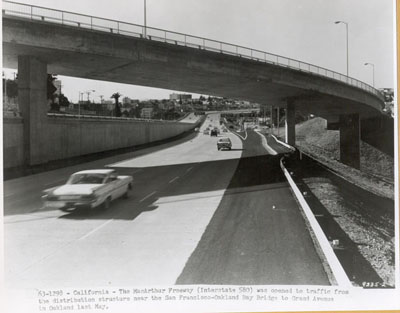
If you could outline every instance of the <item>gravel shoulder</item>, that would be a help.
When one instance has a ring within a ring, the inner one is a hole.
[[[339,132],[326,130],[326,121],[320,118],[316,118],[296,126],[297,148],[305,154],[301,166],[301,182],[307,186],[318,204],[322,206],[345,234],[348,240],[348,245],[347,249],[359,254],[370,264],[358,273],[366,279],[359,278],[359,282],[371,282],[371,277],[378,277],[384,285],[393,287],[395,283],[394,274],[395,259],[394,194],[394,159],[363,142],[361,144],[361,169],[357,170],[339,162]],[[353,264],[351,271],[358,272],[357,264]],[[367,270],[369,265],[373,268]],[[374,272],[374,275],[370,274],[367,272]],[[319,160],[315,163],[312,159]],[[279,134],[285,134],[281,130]]]

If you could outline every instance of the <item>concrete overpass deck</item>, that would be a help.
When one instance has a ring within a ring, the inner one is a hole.
[[[384,104],[383,97],[378,90],[356,79],[307,63],[253,49],[199,37],[102,18],[7,1],[3,1],[3,63],[5,67],[18,68],[19,76],[19,101],[21,109],[28,120],[24,136],[29,139],[33,150],[36,141],[41,142],[40,135],[45,134],[46,114],[46,98],[45,81],[47,72],[70,76],[183,91],[251,101],[286,108],[287,132],[287,142],[293,145],[295,141],[295,111],[317,115],[338,123],[341,134],[341,161],[359,168],[360,120],[380,115]]]
[[[288,98],[296,99],[296,109],[309,112],[321,116],[326,116],[347,113],[359,113],[363,116],[376,115],[381,109],[383,98],[379,91],[361,81],[318,66],[262,51],[222,42],[175,32],[113,20],[11,2],[3,0],[3,62],[6,67],[17,68],[19,55],[28,55],[37,57],[46,62],[49,72],[70,76],[201,93],[253,101],[255,102],[285,106]]]

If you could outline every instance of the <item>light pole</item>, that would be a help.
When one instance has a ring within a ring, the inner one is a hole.
[[[348,23],[344,21],[335,21],[335,24],[341,24],[339,23],[345,24],[346,28],[346,61],[347,59],[346,64],[347,70],[346,75],[349,76],[349,53],[348,36]]]
[[[90,90],[85,92],[87,95],[87,100],[89,104],[90,102],[90,94],[95,92],[95,90]]]
[[[144,38],[147,38],[147,21],[146,6],[146,0],[144,0]]]
[[[88,90],[90,91],[80,92],[79,92],[78,109],[78,114],[80,119],[81,113],[81,101],[83,101],[83,95],[86,94],[87,94],[87,98],[89,103],[89,97],[90,93],[95,92],[95,90]]]
[[[83,96],[84,92],[80,92],[79,90],[78,105],[78,115],[80,119],[81,107],[81,101],[83,101]]]
[[[365,65],[370,65],[372,68],[372,73],[373,75],[372,74],[373,78],[373,86],[375,89],[375,80],[374,75],[375,77],[374,72],[374,65],[375,64],[371,63],[368,62],[363,65],[367,66]]]

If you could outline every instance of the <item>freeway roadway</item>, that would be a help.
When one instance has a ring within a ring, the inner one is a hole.
[[[239,136],[233,133],[220,133],[231,138],[234,148],[230,151],[218,151],[216,147],[217,138],[202,134],[202,128],[219,125],[219,114],[210,114],[199,132],[173,142],[91,162],[11,180],[4,182],[5,281],[8,288],[21,288],[113,286],[129,285],[134,286],[184,284],[267,284],[330,285],[296,202],[279,168],[279,155],[270,154],[272,148],[267,149],[261,135],[251,130]],[[72,172],[102,167],[116,168],[121,174],[132,175],[134,179],[133,192],[130,198],[113,201],[110,209],[93,212],[78,211],[68,213],[44,207],[40,199],[42,189],[62,184]]]

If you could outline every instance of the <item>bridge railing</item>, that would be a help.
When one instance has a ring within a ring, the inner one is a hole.
[[[194,48],[226,54],[272,64],[309,73],[326,77],[345,83],[364,90],[374,95],[383,101],[383,96],[381,92],[373,87],[361,81],[328,69],[311,64],[271,53],[206,38],[150,27],[145,27],[141,25],[87,15],[30,5],[9,1],[3,1],[3,16],[11,15],[13,16],[77,27],[134,37]]]
[[[63,118],[84,119],[99,120],[128,121],[136,122],[137,121],[141,122],[154,123],[177,123],[180,121],[178,120],[170,120],[148,119],[142,118],[120,117],[111,116],[91,115],[79,114],[57,113],[52,113],[50,112],[46,114],[48,117],[57,118]]]

